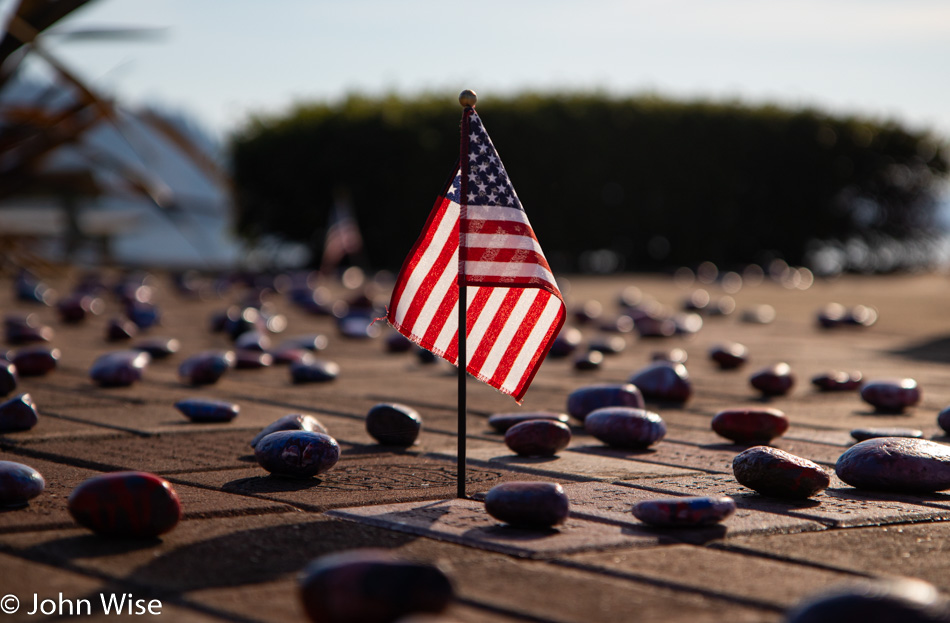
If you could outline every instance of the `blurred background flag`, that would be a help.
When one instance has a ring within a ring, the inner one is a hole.
[[[347,192],[337,191],[335,201],[330,213],[324,243],[324,249],[321,261],[320,271],[325,274],[332,273],[345,257],[355,258],[363,250],[363,240],[351,206]]]
[[[388,320],[397,330],[421,346],[458,366],[458,287],[468,286],[465,319],[468,374],[521,401],[565,319],[565,305],[552,273],[498,154],[473,107],[465,110],[462,122],[461,159],[455,175],[437,200],[424,229],[402,267],[391,299]]]

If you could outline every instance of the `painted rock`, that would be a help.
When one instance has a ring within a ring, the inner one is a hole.
[[[691,313],[679,313],[674,315],[673,319],[675,326],[675,333],[681,335],[692,335],[699,332],[702,329],[704,322],[701,314],[689,312]]]
[[[686,368],[683,364],[658,361],[635,373],[627,381],[639,388],[645,400],[654,400],[663,402],[680,403],[686,402],[692,394],[692,388]]]
[[[295,362],[290,365],[290,370],[292,382],[296,384],[325,382],[335,380],[339,374],[340,368],[336,362],[318,359],[314,359],[306,362]]]
[[[18,376],[16,366],[11,362],[5,359],[0,358],[0,396],[5,396],[15,390],[18,384]]]
[[[235,365],[236,369],[258,369],[268,367],[272,365],[274,361],[274,357],[268,353],[255,350],[242,350],[240,349],[235,352]]]
[[[440,359],[436,354],[428,350],[421,347],[416,347],[416,355],[420,363],[427,365],[438,363]]]
[[[788,419],[781,410],[770,408],[737,408],[724,410],[717,413],[711,421],[712,429],[718,434],[739,444],[766,444],[773,439],[785,433],[789,425]]]
[[[274,364],[310,363],[315,361],[315,357],[311,351],[304,349],[293,347],[288,347],[284,348],[279,348],[271,352]]]
[[[486,511],[493,517],[513,526],[531,528],[550,528],[565,522],[569,512],[569,499],[560,484],[545,482],[516,482],[501,483],[488,491],[485,500]]]
[[[11,361],[16,367],[18,374],[23,377],[43,376],[54,370],[56,367],[61,355],[61,351],[57,348],[39,346],[20,349],[16,352]]]
[[[742,452],[735,457],[733,463],[734,476],[739,483],[763,495],[785,498],[803,499],[813,496],[829,486],[830,478],[827,472],[818,464],[776,448],[765,446],[755,446]]]
[[[338,319],[337,324],[340,334],[344,337],[354,339],[366,339],[378,337],[381,332],[380,327],[376,324],[374,315],[362,313],[351,313]]]
[[[294,430],[323,433],[329,435],[328,431],[322,423],[314,416],[307,414],[289,414],[278,419],[267,426],[263,429],[254,437],[250,443],[252,448],[256,447],[260,440],[264,437],[275,432],[289,430]]]
[[[686,350],[679,348],[673,348],[673,349],[661,351],[656,351],[651,354],[651,361],[658,362],[663,361],[673,363],[678,363],[685,364],[688,359],[688,354]]]
[[[145,301],[131,301],[126,305],[125,312],[128,319],[135,324],[138,329],[148,329],[161,323],[161,310],[153,303]]]
[[[908,407],[916,405],[921,400],[921,393],[916,380],[909,378],[905,378],[897,380],[882,380],[870,382],[863,386],[860,393],[862,399],[873,406],[877,411],[892,413],[901,413]]]
[[[584,427],[586,431],[601,441],[612,447],[636,449],[645,448],[662,439],[666,433],[666,425],[658,414],[641,408],[621,407],[606,407],[591,412],[584,421]]]
[[[660,314],[645,313],[634,317],[634,326],[640,336],[646,338],[663,338],[670,337],[676,334],[677,330],[677,324],[673,318]]]
[[[764,325],[772,323],[776,317],[776,311],[771,305],[765,304],[760,304],[743,310],[740,317],[742,321],[746,323]]]
[[[878,313],[876,309],[870,306],[862,305],[857,305],[849,309],[844,319],[844,323],[851,326],[864,327],[869,327],[875,324],[878,318]]]
[[[200,398],[191,398],[176,402],[174,406],[184,415],[194,422],[228,422],[236,418],[240,411],[240,406],[226,401]]]
[[[605,355],[611,355],[618,354],[624,351],[627,345],[626,339],[622,336],[618,335],[601,335],[591,340],[589,344],[589,350],[599,352]]]
[[[412,348],[413,342],[400,333],[393,331],[387,337],[385,341],[385,347],[387,352],[394,353],[400,353],[409,352]]]
[[[620,315],[607,319],[602,320],[597,324],[600,331],[608,333],[630,333],[634,328],[634,321],[630,316],[624,315]]]
[[[256,458],[260,466],[272,474],[300,478],[309,478],[325,472],[334,466],[339,459],[340,453],[339,445],[333,437],[322,433],[299,430],[284,430],[271,433],[262,438],[254,448]]]
[[[229,369],[234,367],[236,363],[236,354],[232,351],[204,351],[188,358],[180,364],[178,371],[179,376],[182,382],[193,385],[204,385],[216,383]]]
[[[386,551],[362,549],[323,556],[305,567],[299,577],[299,592],[303,607],[309,619],[315,623],[384,623],[407,620],[403,617],[419,613],[436,614],[446,611],[455,596],[451,581],[439,568],[428,564],[399,560]]]
[[[863,383],[863,375],[859,372],[855,371],[851,372],[843,371],[829,371],[815,376],[811,379],[811,383],[817,388],[822,391],[853,391],[859,389]]]
[[[34,427],[38,421],[38,414],[30,394],[24,393],[2,403],[0,403],[0,433],[13,432],[28,430]]]
[[[682,309],[686,311],[701,312],[706,309],[709,304],[711,298],[707,290],[701,289],[697,289],[688,295],[682,302]]]
[[[573,362],[573,367],[579,371],[590,371],[599,369],[603,363],[604,357],[602,352],[595,350],[591,350],[575,358]]]
[[[327,348],[329,342],[327,337],[322,334],[306,334],[288,338],[281,342],[278,349],[289,348],[297,348],[306,350],[312,352],[318,352]],[[402,335],[397,333],[395,335]]]
[[[261,315],[259,310],[253,307],[230,306],[226,311],[223,318],[217,317],[213,318],[213,329],[220,325],[220,330],[227,334],[233,339],[248,331],[254,330],[258,330],[262,331],[266,329],[265,322]]]
[[[379,444],[406,447],[415,444],[422,427],[422,419],[417,411],[405,405],[392,403],[375,404],[366,415],[366,430]]]
[[[578,389],[569,394],[567,402],[567,410],[569,414],[582,422],[590,412],[605,407],[618,406],[638,408],[643,408],[645,404],[641,391],[633,384],[628,383],[624,384],[602,384],[586,386]]]
[[[180,350],[180,342],[177,338],[158,337],[154,337],[137,341],[131,348],[149,353],[153,359],[164,359],[176,353]]]
[[[50,327],[42,324],[38,315],[31,313],[24,315],[8,315],[4,320],[6,342],[12,345],[21,345],[48,342],[54,338],[54,330]]]
[[[950,407],[946,407],[938,413],[937,422],[940,427],[946,434],[950,435]]]
[[[270,337],[261,331],[256,330],[252,330],[241,334],[234,341],[234,348],[241,350],[251,350],[261,352],[269,350],[271,346],[271,341]]]
[[[90,368],[90,378],[102,387],[117,387],[128,386],[141,379],[143,372],[151,361],[151,357],[146,351],[132,350],[123,350],[106,353],[97,358]]]
[[[759,391],[766,396],[781,396],[785,395],[793,388],[796,379],[790,367],[787,363],[781,362],[762,369],[753,374],[749,379],[751,386]]]
[[[599,319],[603,313],[603,306],[598,300],[590,299],[572,308],[571,313],[574,319],[577,323],[582,325],[590,323]]]
[[[844,452],[836,462],[835,471],[840,479],[857,488],[903,492],[932,492],[950,489],[950,446],[923,439],[886,437],[871,439],[857,443]]]
[[[491,415],[488,420],[488,424],[497,432],[503,433],[513,426],[526,421],[537,420],[544,420],[555,421],[567,424],[569,420],[568,415],[559,413],[547,412],[528,412],[500,413]]]
[[[39,472],[31,467],[17,462],[0,460],[0,508],[22,507],[45,490],[45,480]]]
[[[946,623],[950,621],[945,600],[934,586],[920,580],[907,578],[895,578],[853,584],[809,598],[788,611],[785,619],[786,623],[840,623],[846,621],[853,621],[865,623]]]
[[[75,488],[68,498],[68,510],[77,523],[103,536],[147,538],[157,536],[173,529],[181,519],[182,509],[177,493],[169,482],[151,473],[131,471],[104,474],[88,479]]]
[[[547,355],[553,358],[564,358],[574,353],[581,343],[583,339],[581,331],[574,327],[564,327],[555,339]]]
[[[633,506],[632,511],[635,517],[645,523],[659,527],[698,527],[711,525],[721,522],[733,514],[736,509],[735,501],[729,496],[694,496],[692,497],[675,497],[640,501]]]
[[[717,345],[712,347],[709,352],[710,359],[716,363],[720,369],[726,370],[730,370],[738,368],[745,364],[748,359],[748,348],[740,343],[732,342]]]
[[[923,438],[924,434],[922,430],[909,428],[893,427],[883,427],[879,428],[863,428],[853,429],[850,433],[853,438],[858,441],[864,441],[870,439],[882,437],[895,437],[918,438]]]
[[[524,421],[509,428],[505,435],[505,443],[514,452],[523,456],[552,456],[567,446],[571,439],[571,430],[566,424],[556,421],[547,419]]]
[[[138,334],[138,326],[133,322],[125,318],[112,318],[107,325],[106,336],[107,341],[124,341],[129,340]]]
[[[840,303],[832,302],[820,308],[816,314],[816,321],[819,327],[824,328],[833,328],[842,325],[845,321],[848,311],[846,307]]]

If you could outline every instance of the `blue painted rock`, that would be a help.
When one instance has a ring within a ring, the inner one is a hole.
[[[916,381],[910,377],[897,380],[882,380],[870,382],[863,386],[860,394],[862,399],[873,406],[879,411],[890,413],[901,413],[907,408],[915,405],[921,400],[921,393]]]
[[[909,428],[893,427],[881,427],[879,428],[863,428],[853,429],[850,433],[853,438],[858,441],[864,441],[870,439],[882,437],[894,437],[923,438],[924,434],[922,430]]]
[[[718,434],[739,444],[766,444],[773,439],[785,433],[789,425],[788,419],[781,410],[770,408],[737,408],[723,410],[717,413],[711,421],[711,428]]]
[[[379,444],[406,447],[414,444],[421,430],[422,420],[417,411],[408,406],[392,403],[384,403],[373,406],[367,414],[365,423],[367,431]]]
[[[333,437],[322,433],[299,430],[285,430],[268,434],[259,441],[254,449],[256,458],[260,466],[272,474],[298,478],[309,478],[325,472],[334,466],[339,459],[340,453],[339,445]]]
[[[656,413],[639,408],[623,407],[606,407],[591,412],[584,421],[584,427],[586,431],[601,441],[612,447],[635,449],[645,448],[662,439],[666,433],[666,426],[661,417]]]
[[[31,303],[40,303],[46,305],[50,305],[55,298],[55,291],[46,284],[27,271],[21,271],[17,276],[14,282],[14,290],[18,300]]]
[[[485,499],[485,507],[489,515],[512,526],[538,529],[549,528],[564,523],[569,515],[569,499],[560,484],[545,482],[507,482],[497,485],[489,490]]]
[[[68,510],[77,523],[99,534],[106,536],[147,538],[166,533],[175,527],[181,519],[182,509],[177,493],[169,482],[151,473],[135,471],[125,471],[105,474],[88,479],[75,488],[68,498]]]
[[[615,406],[638,408],[643,408],[645,404],[641,391],[634,385],[626,383],[624,384],[602,384],[586,386],[578,389],[569,394],[567,402],[567,410],[569,414],[582,422],[590,412],[600,408]]]
[[[676,403],[683,403],[687,401],[693,392],[686,368],[683,364],[660,361],[656,361],[635,373],[627,381],[636,386],[646,400]]]
[[[855,371],[851,372],[843,371],[831,371],[815,375],[811,380],[813,385],[822,391],[853,391],[859,389],[863,383],[863,375],[859,372]]]
[[[43,376],[54,370],[56,367],[61,355],[61,351],[57,348],[39,346],[20,349],[16,352],[11,361],[16,367],[18,374],[23,377]]]
[[[326,349],[328,345],[328,338],[322,334],[305,334],[286,339],[280,344],[279,349],[288,348],[297,348],[307,350],[311,352],[317,352]]]
[[[844,452],[836,462],[835,469],[840,479],[856,488],[902,492],[932,492],[950,489],[950,446],[922,439],[884,437],[871,439],[857,443]]]
[[[234,339],[245,332],[253,330],[258,330],[262,331],[266,329],[266,325],[258,309],[251,307],[247,307],[231,306],[225,311],[223,319],[215,317],[214,322],[215,326],[220,325],[222,331]]]
[[[11,362],[4,359],[0,358],[0,396],[5,396],[16,389],[18,382],[18,376],[16,366]]]
[[[547,356],[554,358],[563,358],[573,354],[584,338],[581,331],[574,327],[563,327],[553,342]]]
[[[31,467],[20,463],[0,460],[0,508],[22,507],[45,490],[45,480],[39,472]]]
[[[311,363],[316,359],[312,352],[308,350],[295,347],[281,347],[270,352],[272,356],[274,364]]]
[[[164,359],[176,353],[180,350],[180,342],[177,338],[157,337],[143,339],[136,342],[131,348],[149,353],[153,359]]]
[[[235,367],[238,369],[258,369],[268,367],[273,364],[274,360],[272,355],[268,353],[255,350],[242,350],[240,349],[235,352]]]
[[[548,419],[524,421],[509,428],[505,435],[505,443],[514,452],[523,456],[552,456],[567,446],[571,439],[571,430],[566,424]]]
[[[946,434],[950,435],[950,407],[946,407],[938,413],[937,422],[940,427]]]
[[[176,402],[174,406],[184,415],[194,422],[229,422],[236,418],[240,411],[240,406],[234,403],[220,400],[197,398],[191,398]]]
[[[336,362],[317,359],[306,362],[296,362],[291,364],[290,369],[292,382],[296,384],[327,382],[336,379],[340,371],[340,367]]]
[[[180,364],[178,371],[179,376],[182,382],[193,385],[215,384],[227,371],[236,365],[236,354],[232,351],[204,351],[188,358]]]
[[[735,457],[733,463],[734,476],[739,483],[763,495],[785,498],[804,499],[812,496],[827,488],[831,482],[827,472],[818,464],[776,448],[765,446],[755,446],[742,452]]]
[[[38,315],[31,313],[24,315],[8,315],[4,320],[6,342],[12,345],[20,345],[47,342],[51,341],[55,335],[52,328],[42,324]]]
[[[568,415],[559,413],[541,411],[539,412],[526,412],[500,413],[491,415],[488,420],[488,424],[497,432],[503,433],[513,426],[526,421],[539,420],[544,420],[555,421],[567,424],[569,420]]]
[[[38,416],[37,411],[30,394],[25,393],[17,396],[0,404],[0,433],[22,431],[31,429],[38,423]]]
[[[807,599],[787,612],[785,623],[840,623],[847,621],[866,623],[946,623],[950,621],[945,600],[934,586],[919,580],[907,578],[867,581],[842,587]]]
[[[337,325],[341,335],[347,338],[356,339],[366,339],[378,337],[381,332],[379,325],[375,323],[375,316],[372,314],[358,313],[350,313],[337,320]]]
[[[234,347],[239,350],[251,350],[261,352],[269,350],[271,346],[271,338],[263,332],[258,330],[252,330],[241,334],[234,341]]]
[[[591,350],[586,353],[574,359],[573,366],[577,371],[590,371],[599,369],[601,367],[604,358],[602,352],[595,350]]]
[[[133,301],[127,304],[125,310],[127,318],[135,324],[138,329],[148,329],[161,323],[161,311],[153,302]]]
[[[386,338],[385,343],[386,351],[392,353],[398,353],[409,352],[413,346],[413,342],[400,333],[393,331]]]
[[[717,345],[712,347],[709,352],[710,359],[716,363],[720,369],[727,370],[737,369],[746,363],[748,359],[748,348],[740,343],[732,342]]]
[[[305,567],[299,577],[299,592],[303,607],[310,621],[317,623],[389,623],[418,613],[437,614],[446,610],[455,596],[451,581],[439,568],[428,564],[401,560],[382,550],[368,550],[364,549],[323,556]]]
[[[736,509],[735,501],[729,496],[695,496],[693,497],[674,497],[640,501],[634,505],[632,511],[635,517],[647,524],[659,527],[699,527],[713,525],[724,520],[733,514]]]
[[[250,443],[252,448],[256,447],[260,440],[264,437],[275,432],[289,430],[296,430],[312,432],[317,432],[329,435],[328,431],[322,423],[314,416],[307,414],[290,414],[280,418],[267,426],[263,429],[254,437]]]
[[[608,355],[618,354],[624,351],[627,345],[625,338],[619,335],[604,335],[596,337],[590,341],[588,347],[590,351],[596,351]]]
[[[151,357],[146,351],[132,350],[123,350],[106,353],[97,358],[90,368],[90,378],[102,387],[117,387],[128,386],[141,379],[143,372],[151,361]]]
[[[138,334],[138,326],[130,320],[125,318],[111,318],[107,326],[106,335],[107,341],[126,341],[131,339]]]
[[[436,354],[428,350],[421,347],[417,347],[416,351],[416,355],[420,362],[421,363],[427,365],[438,363],[440,359]]]
[[[766,396],[782,396],[787,394],[794,386],[796,379],[790,367],[787,363],[781,362],[762,369],[750,376],[749,381],[752,387],[756,389]]]

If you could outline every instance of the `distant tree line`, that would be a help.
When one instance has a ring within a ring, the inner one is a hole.
[[[802,265],[820,244],[844,245],[858,241],[873,253],[878,244],[929,240],[937,234],[937,192],[949,169],[945,143],[927,131],[909,130],[896,123],[769,106],[675,101],[653,97],[619,98],[596,94],[552,95],[531,94],[508,98],[483,98],[477,106],[554,269],[581,270],[592,251],[607,250],[618,268],[652,270],[711,261],[726,267],[777,258]],[[270,236],[308,244],[319,259],[331,205],[342,192],[348,196],[365,240],[365,261],[374,268],[398,268],[425,222],[426,216],[458,156],[460,108],[454,97],[372,98],[353,96],[339,103],[300,106],[284,116],[254,119],[232,139],[239,233],[251,239]]]

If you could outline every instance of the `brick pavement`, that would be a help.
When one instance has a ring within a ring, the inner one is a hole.
[[[846,277],[799,290],[768,281],[735,292],[736,314],[707,318],[696,336],[635,340],[593,372],[575,372],[568,359],[546,361],[521,409],[564,411],[567,393],[587,383],[623,381],[660,349],[685,348],[695,393],[684,406],[652,405],[668,422],[668,437],[645,452],[607,449],[574,423],[572,444],[555,459],[526,459],[513,455],[486,423],[488,414],[520,410],[513,401],[474,381],[469,383],[469,500],[455,500],[455,368],[423,364],[412,354],[387,354],[380,339],[344,339],[329,317],[308,315],[275,293],[268,301],[289,320],[284,336],[324,332],[330,344],[320,356],[340,363],[342,374],[331,384],[293,385],[286,367],[231,371],[215,385],[196,388],[180,384],[175,371],[186,355],[231,344],[225,335],[208,331],[210,315],[242,297],[240,288],[206,300],[182,297],[162,278],[155,283],[164,323],[146,334],[178,337],[184,346],[176,356],[151,363],[142,381],[129,388],[100,389],[88,379],[88,367],[98,355],[123,345],[104,341],[106,323],[119,309],[110,299],[107,313],[75,326],[59,323],[55,309],[14,301],[9,280],[0,280],[0,312],[35,312],[57,332],[52,342],[63,350],[59,368],[47,376],[21,379],[19,390],[31,393],[42,417],[34,430],[0,435],[0,459],[28,463],[45,475],[48,489],[25,508],[0,512],[0,595],[17,594],[25,609],[0,621],[48,620],[24,614],[34,597],[80,599],[111,593],[161,600],[163,621],[296,621],[304,618],[296,593],[296,573],[317,555],[358,547],[384,547],[411,559],[438,563],[454,580],[459,596],[447,619],[457,621],[780,621],[786,609],[815,592],[873,577],[909,576],[924,579],[948,592],[946,554],[950,495],[884,495],[858,491],[835,479],[828,490],[806,503],[763,498],[733,480],[730,461],[742,448],[714,435],[708,422],[720,408],[763,404],[747,382],[752,371],[778,361],[788,361],[799,380],[791,394],[767,402],[787,413],[793,425],[775,445],[830,467],[850,442],[850,429],[871,426],[913,426],[942,441],[935,414],[950,403],[950,330],[944,314],[950,283],[941,275]],[[120,469],[150,470],[172,481],[182,499],[186,519],[171,533],[145,542],[103,539],[73,524],[65,500],[76,485],[94,474]],[[292,411],[315,414],[341,443],[342,459],[331,471],[308,482],[270,478],[254,461],[248,442],[261,427]],[[572,518],[556,532],[534,532],[502,526],[485,513],[479,497],[500,481],[527,479],[561,482],[572,501]],[[854,393],[820,394],[809,385],[810,376],[833,368],[862,370],[867,378],[914,377],[923,389],[923,402],[903,415],[875,415]],[[646,527],[629,512],[635,502],[656,496],[708,494],[734,495],[739,510],[721,526],[699,530],[662,530]],[[570,307],[595,298],[610,316],[620,289],[631,284],[673,308],[698,286],[721,297],[718,285],[681,284],[663,276],[630,276],[565,280]],[[363,417],[373,404],[392,401],[415,406],[424,419],[420,443],[401,452],[377,446],[364,430]],[[814,312],[830,301],[876,306],[881,319],[870,329],[818,330]],[[228,424],[191,424],[172,407],[175,401],[198,395],[240,403],[242,413]],[[750,347],[750,362],[738,371],[718,371],[706,357],[713,343],[736,340]],[[778,313],[771,325],[742,322],[742,310],[769,303]],[[62,276],[51,283],[63,291],[71,281]],[[93,611],[92,620],[114,619]],[[584,326],[586,339],[598,330]]]

